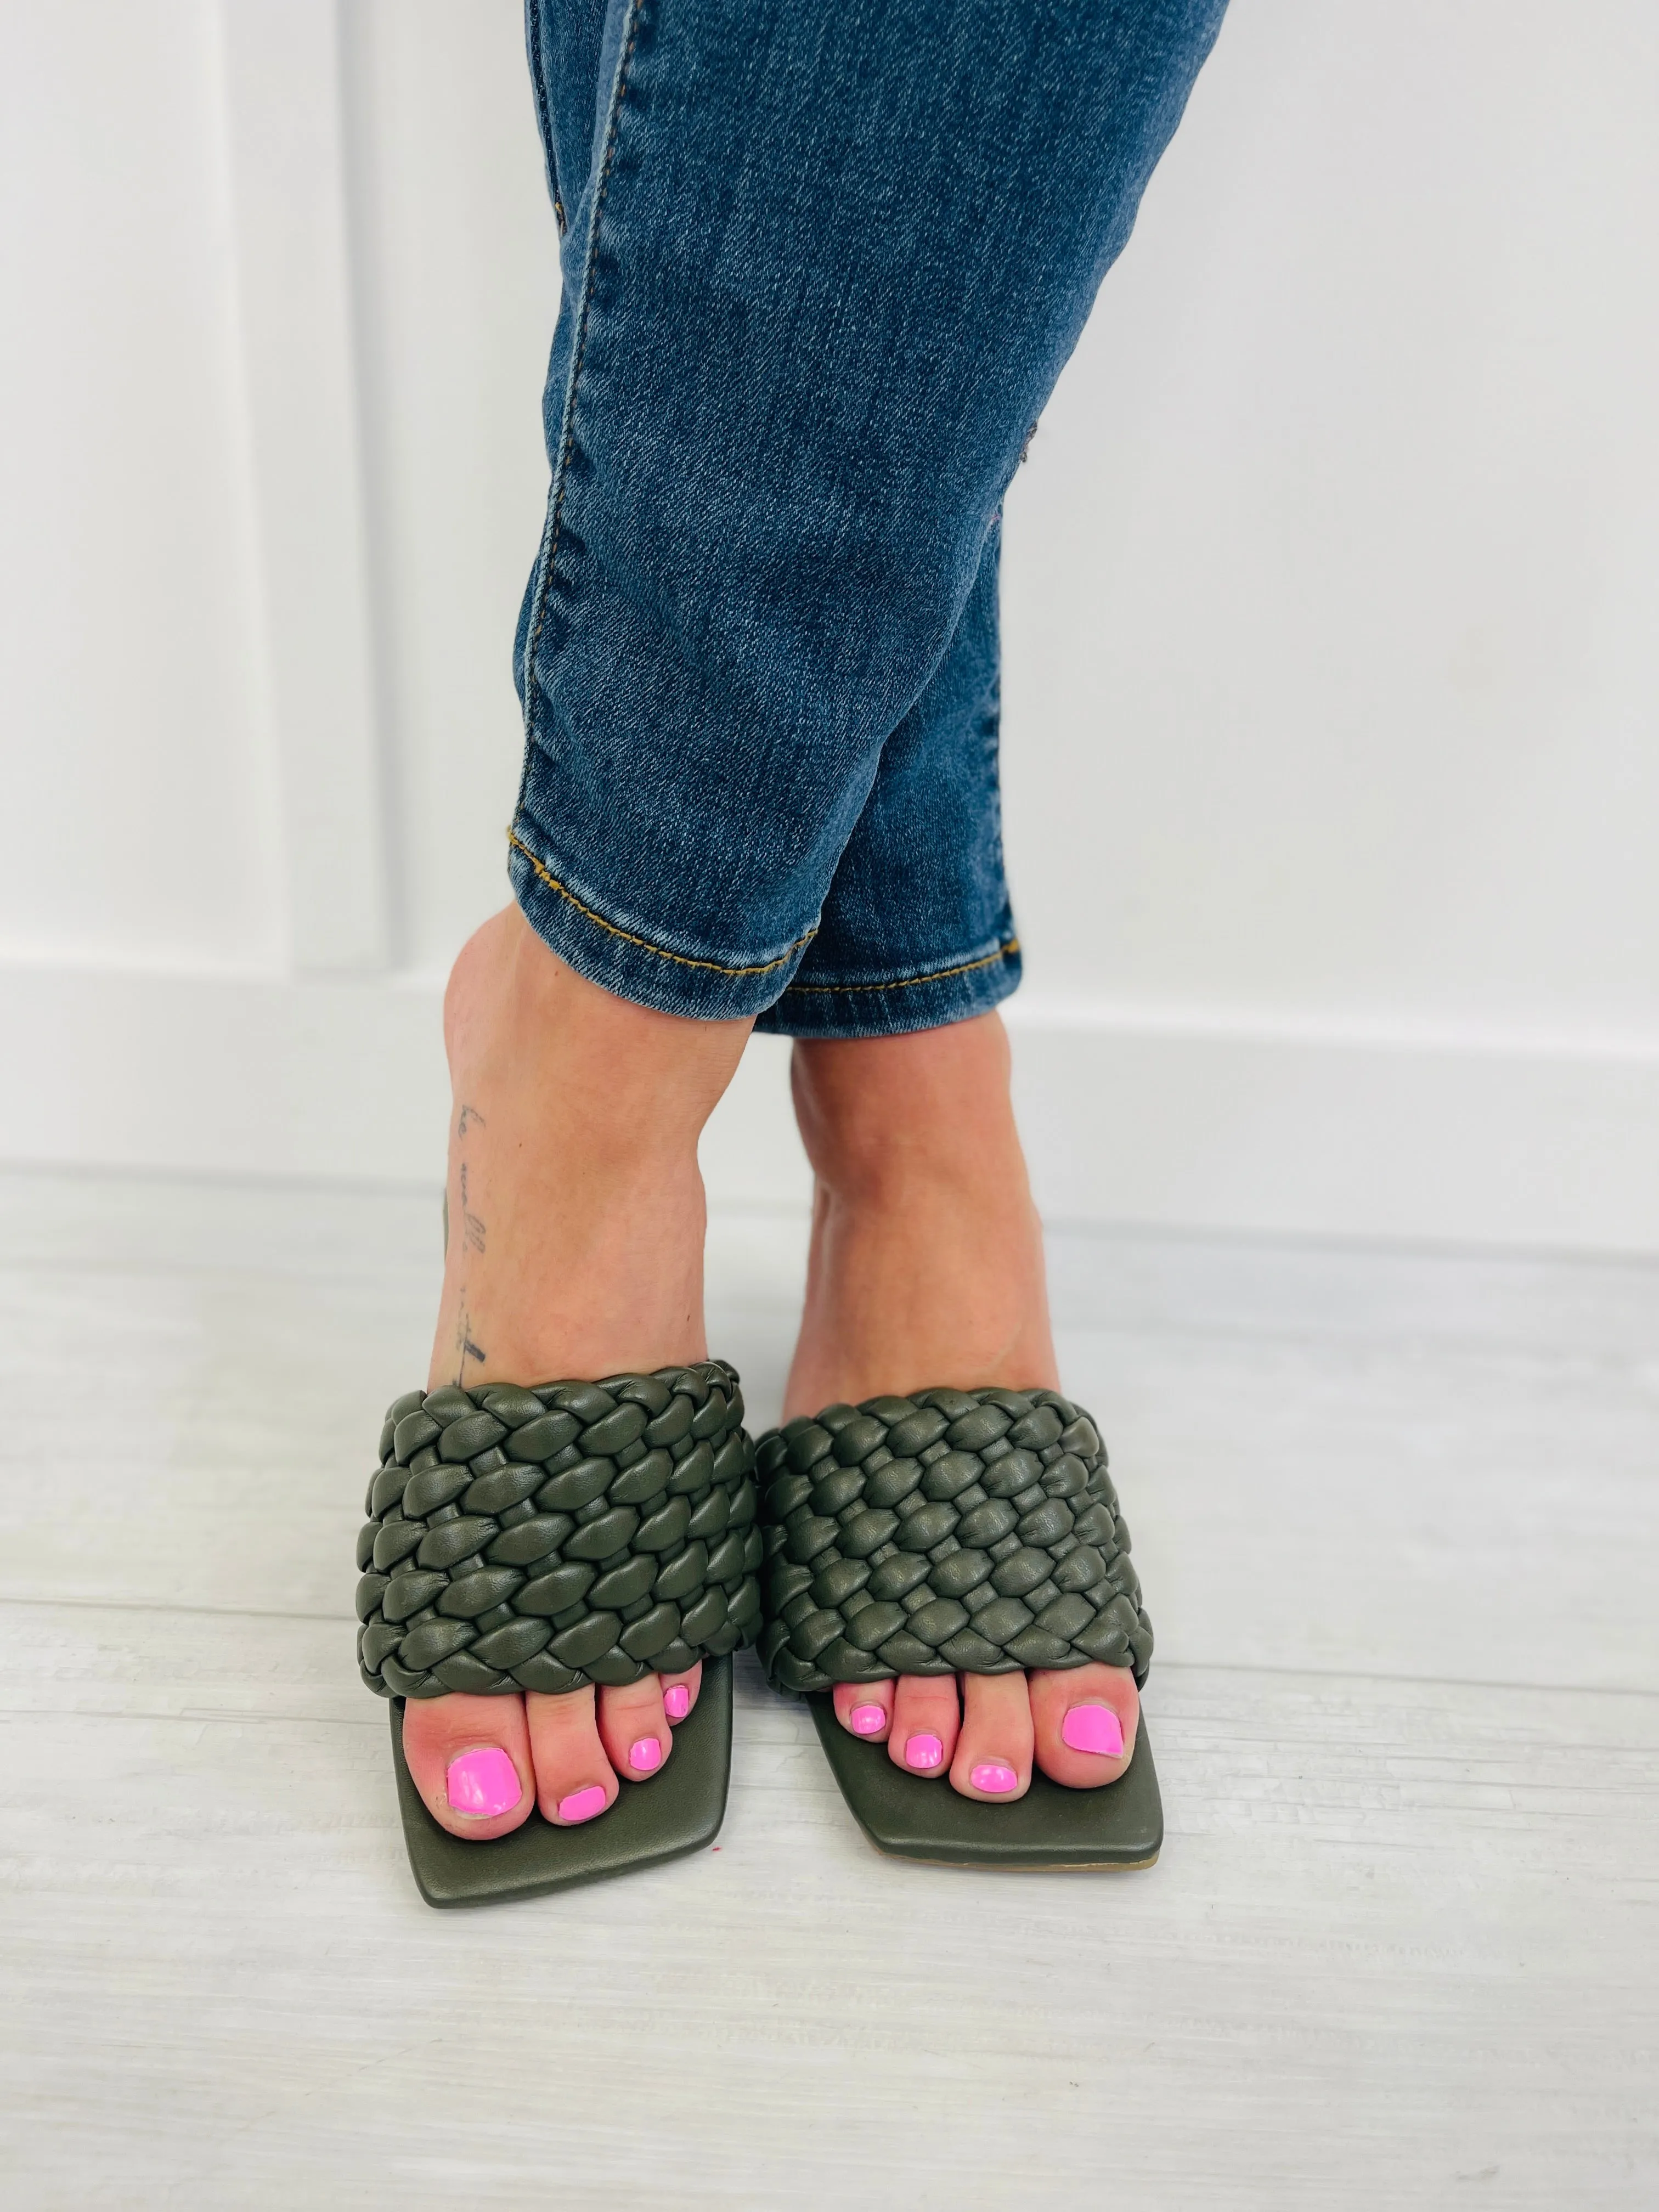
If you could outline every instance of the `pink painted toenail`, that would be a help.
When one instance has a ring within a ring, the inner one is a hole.
[[[690,1688],[683,1683],[671,1686],[665,1692],[664,1698],[665,1712],[669,1720],[675,1723],[684,1720],[688,1714],[690,1707]]]
[[[601,1785],[589,1785],[560,1800],[557,1809],[561,1821],[567,1823],[578,1823],[591,1819],[605,1809],[606,1793]]]
[[[1018,1787],[1018,1774],[1012,1768],[1000,1762],[984,1762],[971,1767],[969,1779],[975,1788],[991,1794],[1006,1794]]]
[[[636,1772],[651,1773],[661,1764],[663,1753],[660,1741],[653,1736],[636,1741],[629,1749],[629,1764]]]
[[[446,1778],[447,1797],[451,1808],[475,1819],[492,1819],[511,1809],[520,1802],[522,1792],[519,1774],[510,1757],[497,1747],[481,1747],[459,1755],[447,1767]]]
[[[878,1732],[886,1723],[887,1715],[884,1708],[878,1705],[867,1704],[853,1708],[848,1717],[849,1725],[853,1731],[866,1735]]]
[[[915,1769],[928,1769],[938,1765],[943,1758],[943,1743],[937,1735],[931,1734],[912,1735],[907,1741],[904,1754],[906,1764]]]
[[[1060,1729],[1064,1742],[1073,1749],[1115,1759],[1123,1755],[1124,1741],[1121,1723],[1115,1711],[1103,1705],[1081,1705],[1067,1711]]]

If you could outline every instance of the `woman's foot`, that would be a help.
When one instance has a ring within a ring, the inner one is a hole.
[[[750,1023],[691,1021],[641,1009],[584,981],[550,951],[512,907],[493,918],[463,948],[445,995],[445,1034],[453,1091],[447,1179],[448,1246],[428,1387],[594,1378],[706,1358],[702,1282],[705,1207],[696,1157],[698,1134],[738,1064]],[[411,1772],[433,1816],[453,1833],[483,1841],[516,1828],[535,1807],[553,1824],[574,1825],[605,1812],[625,1782],[647,1782],[672,1753],[673,1726],[695,1704],[702,1669],[558,1696],[447,1696],[406,1705],[403,1747]]]
[[[792,1071],[797,1116],[817,1180],[805,1311],[786,1398],[785,1418],[930,1386],[1059,1388],[1048,1310],[1041,1234],[1012,1110],[1007,1041],[999,1016],[890,1038],[797,1042]],[[1132,1756],[1139,1707],[1129,1670],[1093,1665],[1021,1674],[914,1677],[835,1689],[834,1706],[844,1728],[887,1747],[896,1765],[988,1802],[1008,1802],[1028,1790],[1034,1765],[1062,1785],[1089,1789],[1117,1779]]]

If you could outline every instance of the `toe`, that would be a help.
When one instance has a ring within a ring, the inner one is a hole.
[[[1139,1709],[1133,1677],[1129,1669],[1091,1664],[1074,1669],[1033,1672],[1029,1679],[1037,1764],[1050,1779],[1072,1789],[1094,1788],[1115,1780],[1125,1771],[1133,1753]]]
[[[888,1745],[890,1758],[905,1771],[928,1778],[942,1777],[948,1771],[956,1749],[960,1717],[955,1676],[940,1677],[902,1676],[896,1685]]]
[[[590,1686],[559,1695],[530,1694],[525,1701],[539,1810],[544,1819],[556,1825],[575,1825],[604,1813],[617,1797],[619,1784],[599,1737],[593,1688]]]
[[[685,1720],[696,1702],[701,1686],[702,1667],[700,1662],[689,1672],[663,1674],[659,1679],[665,1716],[672,1727]]]
[[[1024,1674],[1013,1673],[994,1675],[967,1674],[962,1677],[963,1716],[950,1774],[951,1785],[959,1794],[990,1803],[1007,1803],[1024,1795],[1030,1784],[1034,1745],[1031,1709]]]
[[[526,1820],[535,1802],[534,1776],[523,1699],[518,1697],[453,1694],[430,1699],[409,1699],[404,1710],[403,1740],[405,1759],[424,1802],[440,1825],[457,1836],[481,1842],[510,1832]]]
[[[672,1747],[672,1733],[665,1713],[660,1678],[649,1671],[634,1684],[601,1687],[598,1695],[598,1729],[611,1765],[619,1778],[635,1782],[647,1781],[662,1767]]]
[[[833,1694],[834,1709],[842,1726],[854,1735],[875,1743],[885,1741],[890,1723],[896,1686],[891,1678],[870,1684],[836,1686]]]

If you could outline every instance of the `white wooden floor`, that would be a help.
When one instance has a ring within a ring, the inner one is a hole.
[[[17,1174],[0,1177],[0,1709],[4,1709],[0,2193],[19,2205],[817,2208],[1655,2206],[1659,2193],[1659,1268],[1078,1234],[1053,1240],[1067,1380],[1107,1426],[1160,1642],[1148,1696],[1170,1824],[1163,1863],[1141,1875],[1006,1877],[905,1869],[867,1850],[835,1793],[802,1713],[743,1672],[732,1809],[718,1850],[659,1873],[496,1912],[436,1916],[416,1899],[397,1821],[384,1716],[352,1667],[350,1547],[381,1407],[420,1373],[436,1278],[434,1199]],[[757,1417],[775,1410],[796,1298],[802,1232],[791,1218],[726,1216],[712,1237],[714,1343],[743,1368]]]

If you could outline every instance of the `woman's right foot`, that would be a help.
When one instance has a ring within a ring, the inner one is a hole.
[[[797,1042],[793,1067],[797,1117],[817,1181],[805,1310],[785,1399],[785,1418],[941,1385],[1058,1389],[1040,1231],[1010,1101],[1008,1045],[994,1012],[938,1029],[887,1037]],[[1073,1668],[890,1680],[835,1687],[833,1705],[843,1728],[887,1749],[902,1768],[985,1802],[1009,1802],[1029,1790],[1034,1766],[1066,1788],[1096,1789],[1119,1778],[1133,1756],[1139,1702],[1130,1669],[1091,1663]]]
[[[483,926],[461,951],[445,994],[445,1035],[453,1091],[447,1190],[448,1228],[444,1284],[427,1387],[584,1379],[695,1362],[707,1358],[702,1287],[705,1206],[696,1150],[702,1127],[734,1072],[750,1025],[747,1021],[693,1021],[645,1010],[591,985],[557,959],[511,906]],[[609,1809],[623,1781],[647,1782],[671,1754],[673,1727],[695,1704],[702,1669],[562,1695],[449,1695],[406,1705],[403,1742],[410,1772],[434,1819],[456,1835],[484,1841],[518,1827],[535,1807],[555,1825],[579,1824]]]

